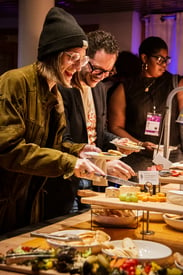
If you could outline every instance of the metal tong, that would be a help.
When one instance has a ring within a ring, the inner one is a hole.
[[[82,240],[78,235],[72,234],[55,235],[53,234],[43,233],[35,232],[31,232],[30,235],[34,237],[39,237],[49,239],[53,239],[67,242],[76,241],[82,241]]]

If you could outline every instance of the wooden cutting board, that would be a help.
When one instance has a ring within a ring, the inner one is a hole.
[[[99,196],[91,197],[85,197],[81,198],[81,202],[87,204],[103,206],[113,209],[126,209],[141,210],[145,210],[161,212],[167,213],[178,214],[182,215],[183,213],[183,206],[170,203],[166,202],[146,202],[138,201],[137,203],[120,201],[119,198],[109,198],[104,196],[106,195],[97,195]]]

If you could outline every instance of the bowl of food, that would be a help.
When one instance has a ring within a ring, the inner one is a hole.
[[[167,193],[167,201],[171,203],[179,205],[183,205],[183,191],[179,190],[169,190]]]
[[[138,223],[138,221],[140,221],[142,217],[142,211],[130,210],[123,210],[104,208],[93,208],[92,206],[92,218],[94,222],[105,227],[128,227],[128,228],[132,227],[136,227]]]
[[[166,223],[166,224],[175,229],[181,231],[183,231],[183,215],[166,214],[165,214],[163,214],[163,218]]]

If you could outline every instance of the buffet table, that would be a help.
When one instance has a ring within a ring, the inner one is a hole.
[[[183,233],[172,229],[164,223],[160,223],[150,222],[150,227],[155,233],[152,235],[148,235],[144,236],[146,240],[150,240],[164,244],[170,247],[173,252],[179,251],[177,252],[183,253]],[[91,230],[92,225],[91,220],[91,212],[90,210],[86,212],[66,219],[38,229],[36,231],[44,233],[48,233],[55,232],[60,230],[75,229],[82,229]],[[110,235],[112,240],[119,240],[124,238],[129,237],[133,239],[142,239],[142,233],[141,235],[142,225],[140,221],[136,229],[118,228],[106,228],[98,227],[105,232]],[[6,253],[7,249],[15,248],[23,244],[32,239],[32,240],[36,237],[30,237],[30,232],[26,232],[28,233],[21,234],[14,237],[10,238],[0,241],[0,253]],[[0,265],[0,275],[9,275],[28,274],[32,274],[30,268],[20,266],[16,271],[15,267],[10,266],[5,268],[3,265]],[[38,274],[62,274],[52,270],[48,271],[42,271]],[[169,262],[172,263],[173,257],[169,257]],[[94,230],[97,228],[95,224]],[[163,259],[160,260],[163,261]]]

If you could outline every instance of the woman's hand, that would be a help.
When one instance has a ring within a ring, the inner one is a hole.
[[[151,151],[155,149],[156,148],[156,144],[155,144],[151,142],[145,141],[147,142],[142,142],[142,146],[149,150],[151,150]]]
[[[106,163],[107,167],[107,174],[112,175],[110,176],[115,176],[123,179],[127,179],[131,178],[131,177],[136,175],[134,171],[130,166],[119,160],[111,160],[113,161],[109,161]]]
[[[89,179],[91,180],[95,177],[95,173],[101,175],[101,176],[105,176],[105,174],[103,170],[98,167],[93,163],[89,160],[84,158],[80,159],[78,159],[75,166],[74,171],[75,176],[81,178]]]
[[[81,158],[85,158],[86,157],[85,153],[90,152],[96,152],[100,153],[101,151],[102,150],[94,145],[92,145],[86,144],[82,150],[80,151],[79,156]]]

